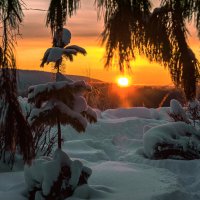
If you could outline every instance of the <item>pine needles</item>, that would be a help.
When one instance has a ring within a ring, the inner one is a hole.
[[[23,17],[23,14],[21,6],[20,1],[16,0],[2,0],[0,6],[0,22],[3,28],[2,35],[2,40],[0,45],[1,49],[0,54],[1,59],[0,66],[1,71],[0,74],[0,138],[1,143],[0,150],[0,158],[12,166],[14,162],[15,158],[14,156],[16,151],[22,154],[25,161],[29,163],[34,156],[33,141],[31,130],[21,111],[17,98],[16,89],[16,69],[15,48],[16,38],[19,33],[19,25],[22,21]],[[6,155],[9,154],[10,156]]]

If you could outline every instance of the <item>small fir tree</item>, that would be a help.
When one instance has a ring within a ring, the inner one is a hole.
[[[86,55],[86,50],[83,48],[76,45],[68,46],[66,46],[70,43],[71,37],[71,32],[67,29],[63,28],[64,24],[66,23],[66,19],[68,15],[72,15],[74,10],[79,6],[79,1],[64,1],[60,0],[56,1],[52,0],[49,7],[46,21],[46,25],[49,26],[50,24],[53,40],[53,46],[52,48],[48,48],[44,54],[41,65],[41,67],[44,67],[45,62],[47,64],[51,62],[55,63],[54,68],[57,72],[56,79],[56,81],[59,81],[57,77],[59,77],[60,71],[62,64],[63,57],[67,59],[68,60],[73,61],[73,56],[78,54],[79,53]],[[60,139],[61,133],[61,129],[60,125],[61,123],[59,118],[57,115],[58,137],[59,141]],[[67,94],[69,95],[69,99],[71,98],[71,94]]]
[[[71,125],[73,128],[79,132],[84,132],[87,125],[87,121],[91,122],[96,122],[97,118],[95,111],[91,107],[87,105],[85,98],[83,97],[83,93],[91,90],[91,87],[83,81],[79,81],[75,82],[71,81],[70,82],[66,80],[66,81],[55,82],[33,86],[29,88],[28,99],[29,102],[34,104],[35,106],[30,115],[29,120],[32,127],[39,126],[44,123],[48,125],[53,126],[57,124],[58,134],[57,132],[58,138],[58,148],[62,149],[61,148],[61,144],[62,140],[61,135],[61,129],[60,124],[66,125],[67,124]]]

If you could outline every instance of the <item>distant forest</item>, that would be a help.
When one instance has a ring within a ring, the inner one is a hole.
[[[92,92],[88,94],[87,98],[88,104],[95,108],[97,108],[101,110],[105,110],[110,108],[127,107],[139,107],[144,106],[150,108],[166,107],[169,106],[171,98],[172,99],[176,99],[180,101],[183,105],[186,103],[186,99],[184,97],[183,91],[177,89],[173,87],[157,86],[133,86],[125,88],[121,88],[115,84],[104,83],[100,83],[96,84],[94,83],[92,84],[93,88]]]
[[[183,106],[186,102],[186,100],[181,89],[179,90],[174,87],[164,86],[132,86],[125,88],[121,88],[115,84],[108,83],[102,82],[98,80],[89,78],[88,77],[68,75],[68,78],[75,80],[84,80],[90,83],[93,88],[91,93],[87,94],[87,100],[90,106],[97,108],[101,110],[105,110],[110,108],[127,107],[137,107],[144,106],[150,108],[164,107],[169,105],[171,99],[176,99],[180,101]],[[55,77],[54,78],[55,74],[53,73],[38,71],[18,70],[21,81],[18,82],[18,95],[25,97],[27,96],[27,90],[29,86],[36,84],[42,84],[48,82],[54,81]],[[200,94],[200,87],[197,87],[197,98]]]

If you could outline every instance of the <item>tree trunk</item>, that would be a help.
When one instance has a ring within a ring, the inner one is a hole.
[[[58,148],[61,149],[62,138],[61,133],[61,126],[60,121],[58,116],[57,118],[57,125],[58,133],[57,131],[58,141]]]

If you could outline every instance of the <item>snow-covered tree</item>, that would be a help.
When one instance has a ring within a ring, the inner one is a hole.
[[[71,108],[75,105],[80,106],[85,106],[85,109],[81,108],[81,111],[78,113],[87,114],[84,116],[88,116],[92,121],[96,121],[90,117],[86,111],[87,109],[92,110],[91,108],[87,107],[86,101],[82,95],[79,90],[89,90],[90,86],[83,82],[74,82],[66,78],[60,74],[60,69],[62,65],[62,61],[63,57],[73,62],[73,56],[79,53],[86,55],[86,50],[79,46],[75,45],[67,46],[70,42],[71,38],[71,32],[67,29],[63,27],[66,21],[67,13],[68,12],[72,14],[73,11],[68,8],[73,8],[78,5],[78,1],[67,1],[57,0],[59,1],[52,0],[49,9],[47,17],[47,25],[50,25],[52,33],[53,39],[53,48],[48,48],[44,54],[41,65],[41,67],[44,67],[44,64],[53,63],[55,63],[54,67],[57,71],[56,78],[56,82],[51,84],[55,84],[51,93],[59,97],[57,100],[61,101],[61,103],[65,103],[65,105],[69,107],[65,109],[65,115],[69,117],[65,118],[70,121],[63,122],[63,117],[59,117],[64,113],[61,113],[56,116],[56,121],[58,128],[58,139],[59,143],[58,145],[61,149],[61,130],[60,123],[70,123],[78,131],[85,131],[85,125],[81,124],[77,120],[77,123],[74,123],[75,119],[71,121],[71,118],[76,118],[73,113],[69,113],[66,109]],[[60,78],[65,81],[65,84],[61,90],[62,91],[56,90],[56,85],[61,85]],[[61,111],[61,104],[57,105],[52,106]],[[73,90],[68,89],[74,86],[75,86]],[[61,94],[64,90],[65,94]],[[79,101],[79,105],[75,102]],[[49,87],[48,85],[43,87]],[[76,110],[76,106],[73,108]],[[84,123],[82,120],[80,122]]]
[[[61,129],[60,124],[68,124],[70,125],[79,132],[84,132],[87,125],[87,121],[92,122],[96,122],[97,118],[95,111],[91,107],[87,105],[85,98],[83,97],[83,93],[91,90],[91,87],[83,81],[70,82],[68,81],[62,81],[58,82],[55,82],[33,86],[29,88],[28,99],[29,102],[35,104],[35,109],[33,109],[29,117],[29,121],[32,127],[37,126],[44,123],[48,125],[53,126],[57,124],[58,130],[58,148],[61,148]]]

